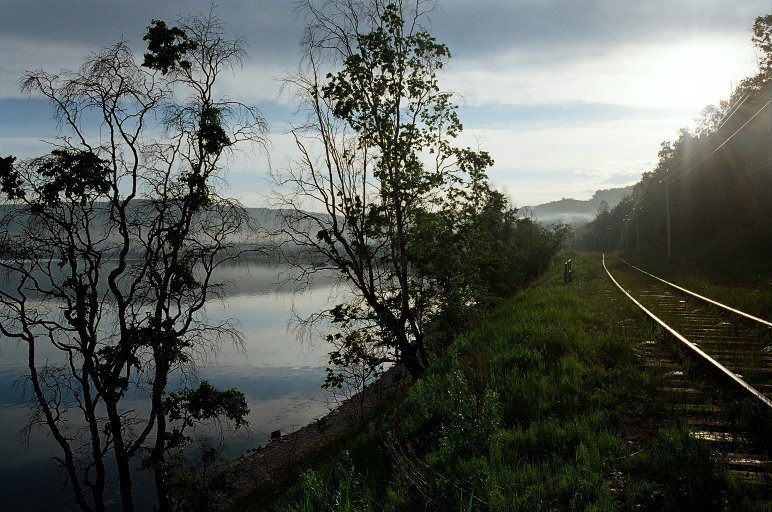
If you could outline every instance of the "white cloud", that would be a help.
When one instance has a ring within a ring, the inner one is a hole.
[[[461,93],[470,104],[499,104],[506,105],[572,103],[599,103],[634,107],[695,109],[695,114],[708,103],[715,103],[729,96],[733,84],[755,72],[755,56],[746,38],[734,37],[687,39],[675,43],[642,46],[630,45],[608,48],[572,61],[547,62],[534,62],[520,50],[515,49],[488,60],[456,62],[443,77],[445,86]]]
[[[57,73],[64,69],[77,69],[82,62],[83,57],[97,49],[75,43],[67,43],[52,45],[46,41],[36,41],[28,39],[12,39],[6,36],[0,35],[0,79],[0,97],[20,97],[19,82],[25,71],[43,69],[50,72]]]
[[[481,129],[471,129],[464,132],[461,143],[488,150],[496,162],[490,173],[493,182],[506,190],[516,204],[537,204],[565,197],[588,198],[594,190],[621,186],[637,182],[642,173],[653,169],[660,142],[673,134],[686,120],[680,116],[666,119],[637,118],[614,121],[599,121],[580,126],[565,127]]]
[[[242,68],[236,69],[234,73],[226,72],[221,75],[220,86],[224,94],[248,102],[277,102],[287,105],[293,99],[281,92],[283,80],[289,75],[288,69],[284,66],[277,64],[259,64],[251,61]]]
[[[296,158],[297,150],[292,136],[282,132],[273,132],[268,134],[268,141],[267,154],[261,150],[250,153],[238,153],[233,160],[229,162],[227,178],[229,186],[227,193],[248,206],[262,207],[271,205],[274,185],[268,173],[273,170],[281,170],[286,168],[291,160]]]
[[[53,148],[50,144],[26,135],[18,136],[4,136],[0,135],[0,157],[11,155],[15,156],[20,159],[32,158],[50,152]]]

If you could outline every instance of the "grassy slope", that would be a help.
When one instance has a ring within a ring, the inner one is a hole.
[[[747,510],[750,504],[709,457],[709,449],[669,423],[655,394],[656,382],[641,366],[634,352],[635,344],[655,336],[647,322],[619,299],[602,272],[599,255],[574,255],[575,282],[565,286],[557,268],[538,283],[501,306],[490,320],[456,342],[449,353],[438,359],[431,372],[412,388],[404,400],[340,449],[336,457],[301,474],[298,484],[273,505],[275,510],[311,511],[356,510]]]

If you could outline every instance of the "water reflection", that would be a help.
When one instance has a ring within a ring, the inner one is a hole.
[[[328,412],[330,396],[322,388],[327,349],[321,339],[312,338],[300,343],[289,327],[293,309],[302,317],[329,305],[330,298],[338,292],[334,280],[321,277],[304,292],[295,294],[289,285],[280,286],[287,276],[288,267],[251,260],[232,263],[221,268],[216,275],[217,280],[229,282],[223,298],[209,303],[205,313],[213,323],[235,318],[243,335],[243,346],[224,345],[215,353],[206,353],[199,375],[220,388],[236,387],[245,393],[250,406],[250,428],[226,439],[225,454],[233,458],[265,442],[272,430],[293,431]],[[26,346],[0,336],[0,480],[0,510],[33,510],[68,509],[67,503],[73,504],[67,489],[62,487],[63,478],[53,466],[52,456],[58,454],[58,447],[43,429],[34,430],[27,446],[18,434],[26,423],[29,412],[24,405],[23,387],[16,384],[26,373]],[[56,357],[55,351],[48,351],[48,357]],[[0,286],[12,286],[6,280]]]

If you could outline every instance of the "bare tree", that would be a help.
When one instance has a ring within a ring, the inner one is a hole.
[[[0,184],[9,201],[0,224],[1,268],[16,288],[0,292],[0,333],[23,342],[28,346],[28,383],[34,395],[33,423],[45,425],[62,450],[56,459],[65,471],[79,507],[85,510],[104,510],[111,466],[116,469],[122,510],[135,509],[132,473],[140,464],[154,473],[159,510],[169,510],[174,504],[171,488],[175,467],[192,427],[204,419],[223,417],[243,426],[247,408],[244,396],[235,390],[218,391],[206,382],[171,392],[171,387],[191,383],[197,357],[225,340],[239,340],[231,322],[209,324],[202,314],[205,303],[223,289],[213,278],[216,268],[245,250],[237,241],[251,228],[243,206],[217,192],[229,155],[242,143],[264,144],[265,121],[254,107],[216,97],[216,83],[221,73],[239,64],[244,52],[242,40],[227,37],[216,15],[182,18],[176,28],[154,19],[145,37],[150,46],[143,68],[123,41],[87,57],[79,71],[54,74],[40,70],[25,74],[21,89],[49,99],[62,131],[49,155],[17,163],[12,156],[0,161]],[[55,348],[59,355],[50,361],[39,355],[46,346]],[[146,404],[137,408],[137,397],[147,397]]]
[[[292,131],[301,157],[283,174],[276,177],[286,213],[286,232],[302,253],[323,262],[306,270],[333,269],[352,286],[352,299],[337,305],[327,313],[343,332],[334,356],[343,361],[378,365],[388,362],[402,363],[413,377],[420,377],[429,364],[425,330],[447,298],[438,293],[437,274],[428,273],[420,261],[422,239],[418,239],[419,228],[441,211],[450,231],[461,221],[460,207],[489,192],[485,170],[492,162],[487,153],[452,147],[451,142],[462,130],[450,93],[440,90],[436,74],[450,56],[448,48],[420,26],[434,4],[422,0],[404,1],[305,0],[299,7],[309,20],[304,41],[307,52],[302,70],[289,81],[308,113],[308,122]],[[357,354],[379,354],[375,359],[358,358]],[[351,334],[357,328],[369,334]]]

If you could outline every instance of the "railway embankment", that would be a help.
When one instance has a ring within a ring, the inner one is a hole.
[[[493,316],[456,341],[425,377],[410,388],[403,398],[330,450],[331,455],[306,464],[298,473],[294,485],[270,496],[254,495],[241,505],[244,510],[560,510],[768,510],[772,498],[768,475],[754,462],[768,455],[769,445],[753,439],[754,404],[718,388],[670,346],[667,331],[654,324],[617,289],[603,269],[600,254],[572,254],[573,282],[564,284],[562,267],[553,268],[537,283],[501,304]],[[732,460],[727,453],[746,454]],[[750,446],[762,447],[753,452],[744,451]]]

